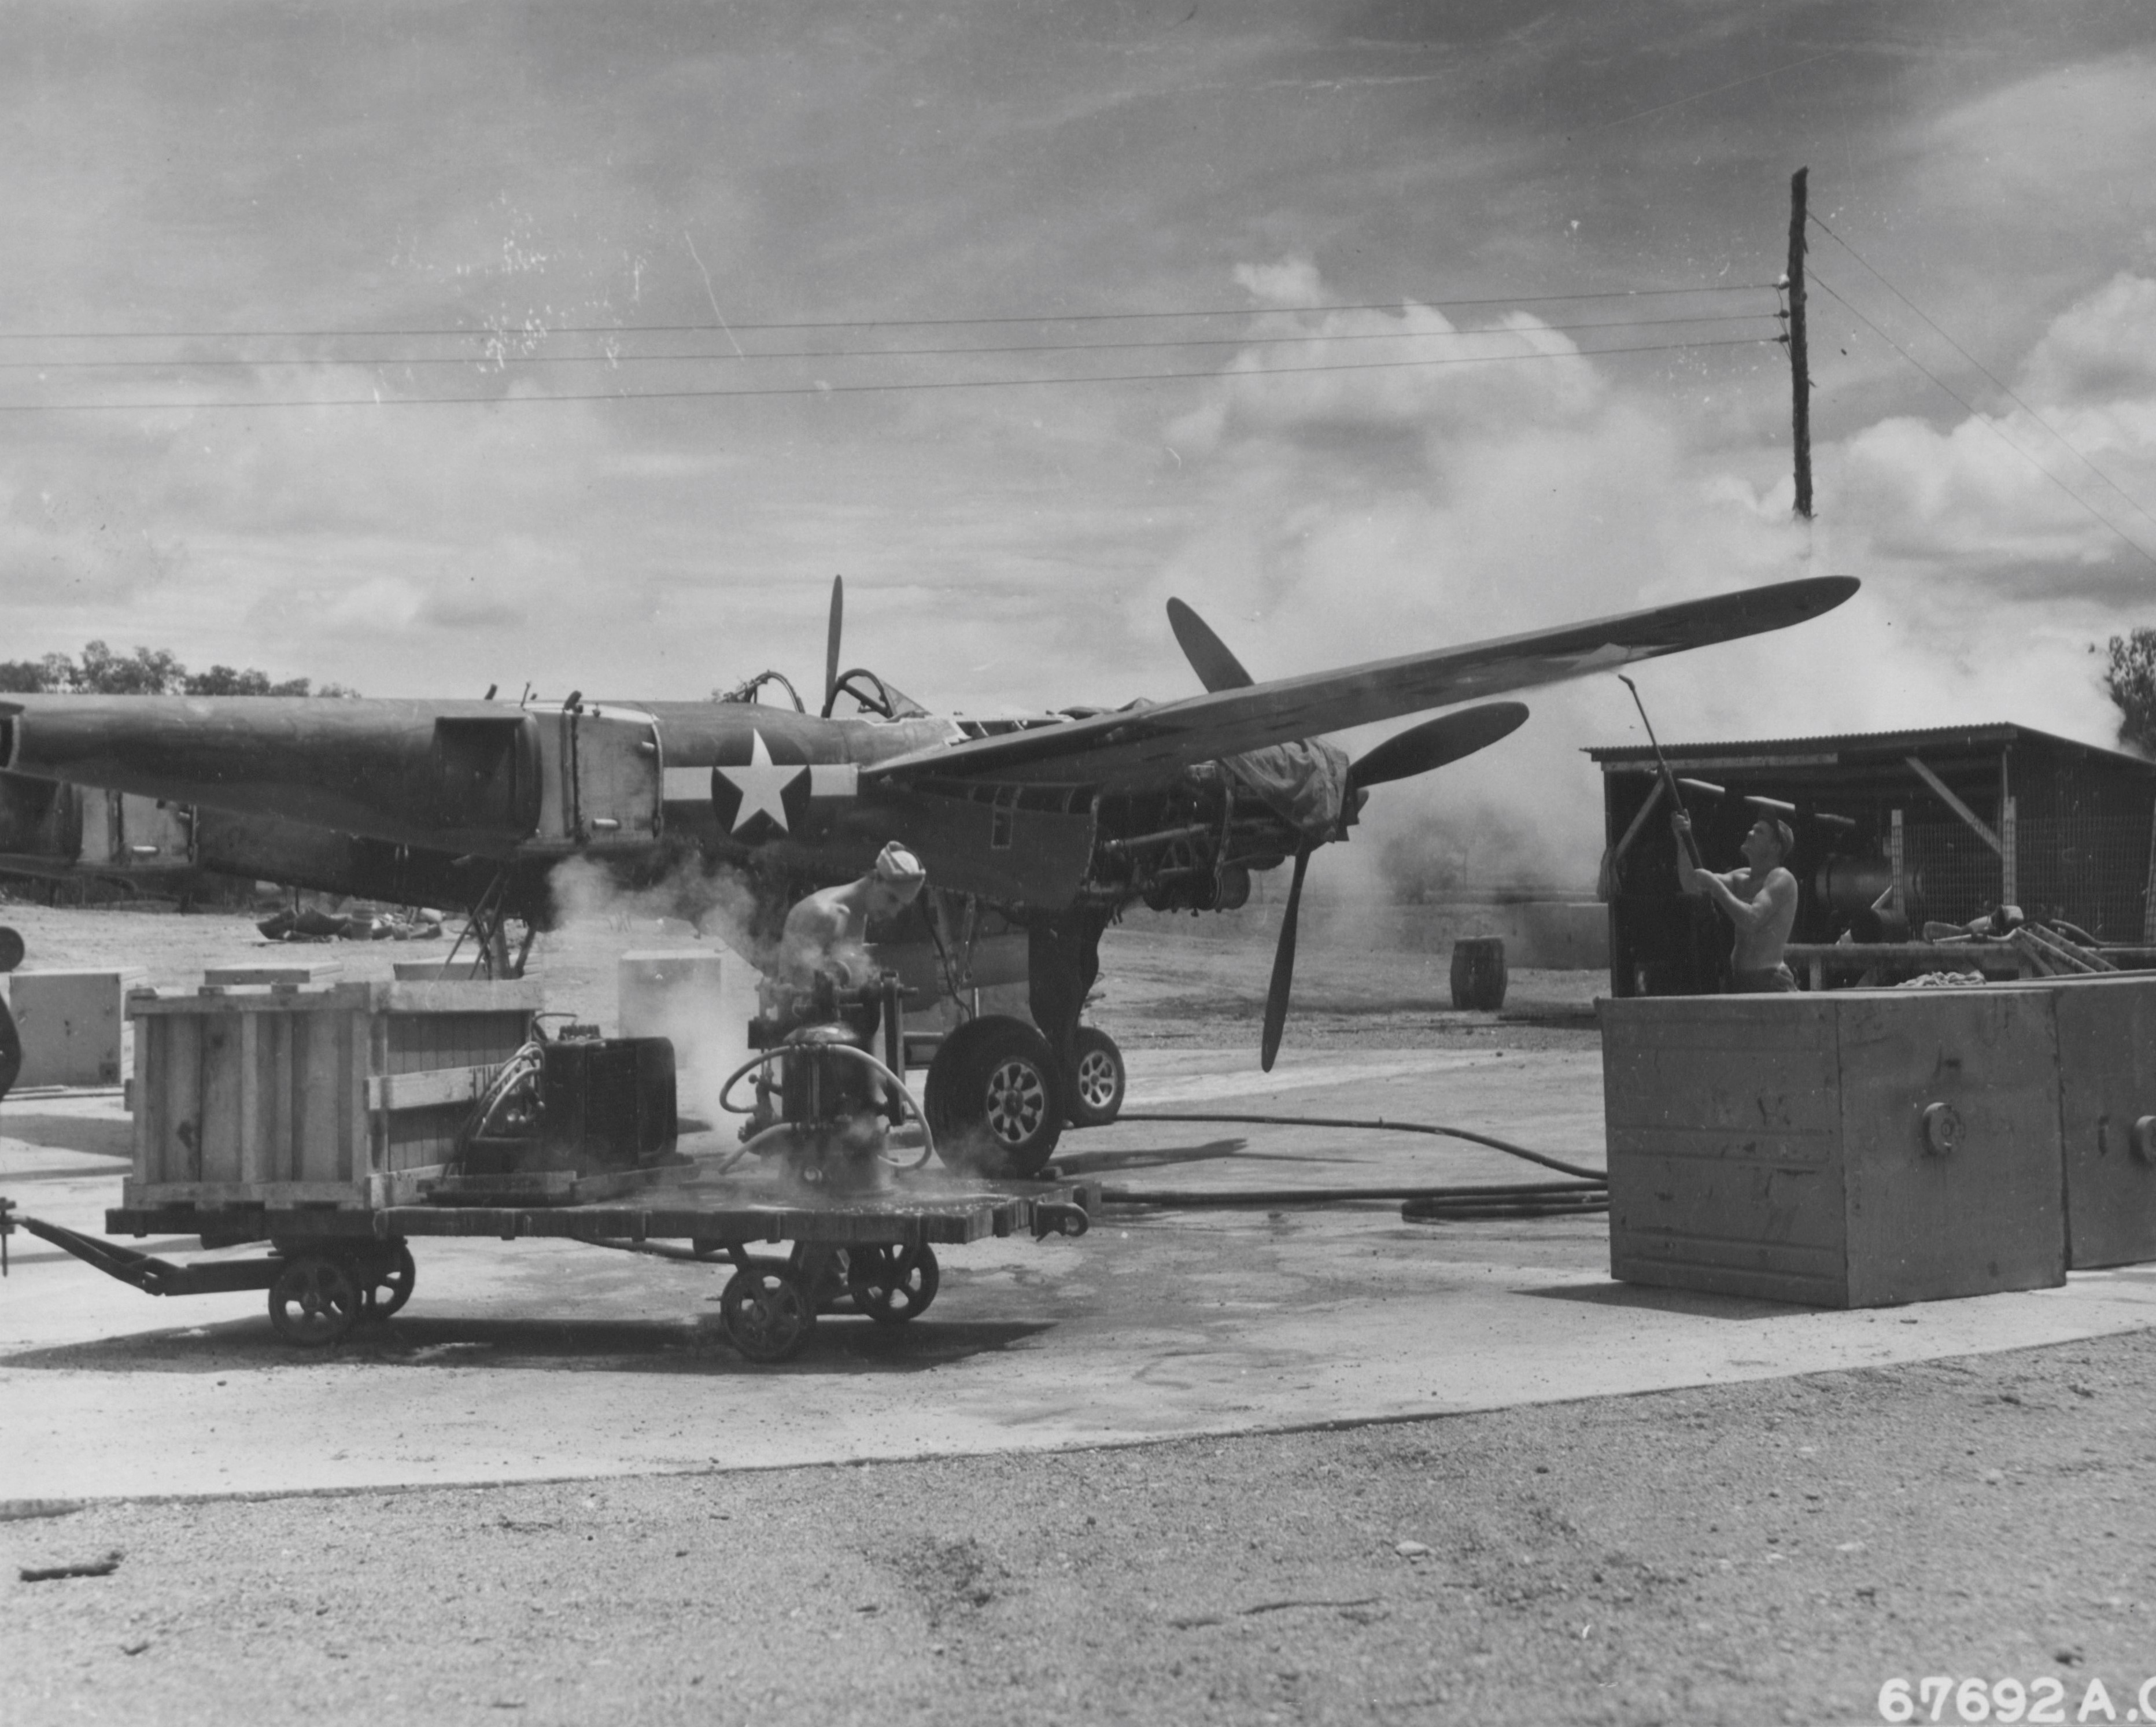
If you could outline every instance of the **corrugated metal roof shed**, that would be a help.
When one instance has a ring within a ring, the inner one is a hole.
[[[2004,722],[1890,732],[1664,744],[1663,753],[1673,760],[1679,756],[1835,755],[1863,759],[1896,756],[1911,750],[1940,748],[1986,748],[2027,742],[2041,745],[2047,752],[2100,759],[2156,776],[2156,763],[2118,751],[2087,744],[2015,723]],[[1650,745],[1594,746],[1584,751],[1596,763],[1653,762],[1655,753]]]
[[[2039,917],[2068,921],[2111,943],[2156,943],[2156,762],[2005,722],[1874,732],[1671,743],[1663,752],[1676,772],[1724,788],[1724,795],[1689,795],[1696,831],[1709,868],[1734,869],[1760,797],[1795,807],[1796,847],[1788,861],[1800,886],[1796,940],[1825,942],[1856,926],[1886,887],[1912,930],[1928,922],[1960,923],[2010,902]],[[1729,936],[1677,891],[1675,856],[1649,744],[1589,748],[1604,776],[1614,985],[1619,994],[1710,988],[1714,953]]]

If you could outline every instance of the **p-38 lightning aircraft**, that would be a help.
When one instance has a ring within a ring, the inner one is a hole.
[[[524,702],[27,695],[0,697],[0,765],[8,774],[191,806],[190,861],[197,868],[399,902],[470,906],[480,923],[513,915],[537,929],[552,918],[549,875],[567,859],[591,858],[634,884],[728,865],[753,882],[774,918],[808,888],[860,876],[892,840],[921,859],[943,912],[968,900],[1024,930],[1033,1028],[1015,1019],[971,1021],[938,1052],[944,1095],[1033,1099],[993,1115],[1014,1165],[1039,1167],[1065,1120],[1104,1119],[1116,1101],[1086,1077],[1079,1021],[1105,925],[1124,907],[1233,910],[1248,898],[1250,873],[1294,861],[1263,1029],[1263,1061],[1270,1068],[1286,1019],[1303,875],[1317,847],[1347,837],[1372,786],[1433,769],[1497,742],[1527,717],[1518,702],[1486,702],[1422,722],[1351,762],[1322,735],[1788,626],[1824,614],[1856,591],[1853,578],[1808,578],[1349,667],[1257,682],[1189,607],[1169,602],[1170,624],[1206,692],[1172,701],[994,721],[935,716],[866,669],[839,670],[842,589],[834,585],[821,714],[756,699],[781,678],[767,672],[721,700]],[[1034,1071],[1012,1090],[1012,1061]]]

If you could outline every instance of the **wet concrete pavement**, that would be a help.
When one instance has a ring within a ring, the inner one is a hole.
[[[1614,1284],[1600,1217],[1430,1226],[1404,1223],[1392,1202],[1318,1209],[1109,1210],[1082,1241],[986,1241],[945,1253],[942,1293],[928,1314],[900,1332],[827,1317],[802,1359],[774,1370],[742,1362],[718,1332],[716,1298],[728,1272],[550,1241],[418,1241],[418,1291],[405,1313],[318,1358],[277,1342],[256,1293],[155,1301],[19,1234],[0,1299],[0,1499],[274,1492],[430,1483],[523,1480],[1032,1450],[1417,1416],[1988,1352],[2156,1324],[2156,1268],[2075,1276],[2064,1288],[1887,1310],[1838,1313]],[[1601,1164],[1601,1076],[1595,1051],[1356,1051],[1289,1055],[1266,1077],[1247,1051],[1137,1051],[1131,1056],[1132,1110],[1372,1117],[1465,1126],[1592,1166]],[[1462,1143],[1345,1129],[1235,1126],[1131,1122],[1065,1139],[1062,1169],[1118,1185],[1200,1190],[1537,1180],[1532,1166]],[[0,1109],[0,1192],[53,1221],[96,1231],[125,1167],[129,1125],[117,1095],[11,1097]],[[192,1242],[135,1244],[177,1255]]]

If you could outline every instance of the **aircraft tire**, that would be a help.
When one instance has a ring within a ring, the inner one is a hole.
[[[1124,1101],[1127,1077],[1122,1052],[1111,1037],[1095,1026],[1080,1025],[1075,1035],[1075,1061],[1068,1087],[1070,1125],[1081,1128],[1108,1125],[1116,1118]]]
[[[1063,1124],[1062,1083],[1053,1052],[1045,1037],[1031,1025],[1012,1016],[989,1016],[969,1022],[947,1038],[931,1067],[924,1103],[942,1161],[956,1169],[989,1176],[1033,1177],[1045,1165],[1054,1149]]]

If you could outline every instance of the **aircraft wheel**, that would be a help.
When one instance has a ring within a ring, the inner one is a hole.
[[[989,1021],[977,1018],[961,1024],[945,1037],[931,1061],[921,1091],[922,1105],[932,1130],[941,1138],[947,1122],[955,1125],[958,1118],[957,1097],[958,1077],[969,1061],[969,1053]]]
[[[367,1318],[385,1320],[402,1308],[410,1298],[416,1278],[416,1265],[408,1244],[398,1241],[393,1255],[362,1277],[362,1307]]]
[[[0,973],[12,972],[22,964],[26,953],[25,943],[20,933],[11,927],[0,926]]]
[[[734,1272],[721,1296],[721,1321],[728,1337],[745,1359],[757,1365],[776,1365],[793,1358],[806,1344],[816,1320],[814,1307],[799,1282],[783,1267],[772,1263],[755,1262]]]
[[[1075,1035],[1076,1059],[1070,1084],[1070,1120],[1073,1127],[1086,1128],[1108,1125],[1116,1118],[1125,1097],[1126,1068],[1120,1048],[1109,1036],[1094,1026],[1081,1025]]]
[[[850,1254],[849,1287],[860,1309],[880,1324],[901,1326],[925,1311],[933,1301],[940,1284],[940,1267],[932,1248],[925,1244],[911,1246],[872,1246],[852,1248]]]
[[[1030,1025],[1012,1017],[993,1016],[975,1020],[948,1041],[937,1059],[944,1070],[940,1077],[932,1070],[927,1107],[942,1160],[954,1167],[990,1176],[1032,1177],[1047,1163],[1060,1133],[1064,1111],[1055,1058],[1045,1038]]]
[[[290,1260],[278,1274],[268,1293],[269,1313],[273,1327],[284,1341],[303,1347],[324,1347],[348,1335],[359,1318],[362,1298],[355,1280],[344,1265],[319,1254],[302,1254]]]

